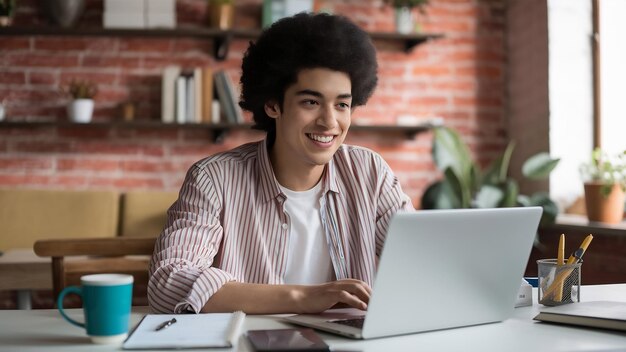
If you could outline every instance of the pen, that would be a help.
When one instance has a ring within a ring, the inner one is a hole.
[[[159,331],[163,329],[167,328],[177,322],[178,321],[174,318],[170,319],[172,320],[168,320],[158,325],[155,331]]]
[[[567,264],[575,264],[579,262],[582,258],[583,254],[584,254],[593,238],[593,234],[589,234],[584,240],[580,246],[576,251],[572,253],[568,259]]]

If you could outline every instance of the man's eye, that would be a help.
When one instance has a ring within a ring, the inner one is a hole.
[[[339,103],[338,106],[339,108],[344,109],[350,109],[350,104],[346,103]]]
[[[304,100],[301,102],[305,105],[317,105],[317,101],[313,100]]]

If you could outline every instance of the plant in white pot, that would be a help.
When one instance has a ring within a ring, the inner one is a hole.
[[[607,223],[618,223],[623,220],[626,184],[626,150],[616,155],[610,155],[597,147],[592,153],[591,161],[580,166],[580,172],[584,183],[586,212],[589,220]]]
[[[83,123],[87,123],[91,121],[94,108],[94,101],[93,99],[97,92],[97,87],[92,81],[86,80],[72,80],[68,85],[66,91],[72,99],[69,103],[67,109],[69,118],[72,122]]]
[[[428,4],[428,0],[386,0],[385,2],[390,5],[394,8],[395,22],[397,32],[403,34],[408,34],[416,31],[416,25],[412,13],[412,9],[416,7],[421,11],[424,5]]]
[[[16,6],[15,0],[0,0],[0,27],[11,26],[14,13]]]

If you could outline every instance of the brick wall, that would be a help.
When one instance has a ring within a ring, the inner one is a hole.
[[[412,115],[418,118],[442,117],[446,124],[459,129],[479,160],[485,164],[501,152],[505,140],[505,30],[504,0],[432,0],[424,14],[415,11],[424,31],[443,33],[445,38],[419,46],[408,54],[388,43],[377,42],[380,70],[380,85],[367,106],[356,110],[353,123],[394,123],[400,115]],[[64,120],[66,99],[59,91],[59,87],[73,78],[88,78],[98,82],[100,91],[96,98],[95,121],[119,120],[119,104],[128,100],[136,103],[138,119],[158,120],[160,115],[160,75],[164,66],[170,64],[189,66],[210,64],[226,70],[238,80],[240,61],[247,44],[246,40],[235,40],[225,61],[217,62],[211,57],[211,41],[191,39],[149,38],[19,36],[0,39],[0,100],[6,100],[7,121]],[[189,164],[208,155],[263,136],[243,130],[229,134],[223,144],[212,144],[207,131],[181,128],[161,129],[109,129],[39,127],[35,128],[0,128],[0,187],[95,189],[126,189],[141,188],[177,190]],[[397,174],[403,187],[418,207],[423,188],[438,176],[430,158],[430,134],[419,134],[413,139],[405,139],[400,135],[384,135],[353,131],[347,142],[369,147],[381,153]],[[393,12],[379,0],[325,1],[337,13],[346,15],[368,30],[393,31]],[[177,0],[178,25],[206,23],[207,1]],[[237,0],[236,27],[258,28],[260,20],[260,0]],[[15,26],[41,24],[45,22],[38,10],[41,2],[36,0],[19,0]],[[102,0],[87,0],[87,7],[77,26],[101,26]]]
[[[536,191],[548,189],[548,181],[529,181],[522,176],[521,167],[524,161],[532,155],[542,151],[550,151],[549,134],[550,113],[549,109],[548,38],[548,5],[546,0],[512,0],[508,2],[507,17],[507,41],[506,45],[508,61],[508,77],[507,81],[508,99],[508,125],[509,137],[516,141],[516,149],[511,162],[511,170],[514,178],[518,180],[523,193],[528,194]]]

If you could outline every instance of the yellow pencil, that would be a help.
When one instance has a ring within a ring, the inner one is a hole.
[[[564,263],[564,255],[565,239],[565,235],[561,234],[559,241],[557,257],[557,273],[559,269]],[[555,301],[560,302],[562,301],[563,291],[563,282],[561,282],[558,287],[556,293],[555,297]]]

